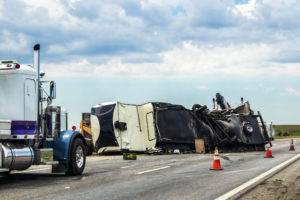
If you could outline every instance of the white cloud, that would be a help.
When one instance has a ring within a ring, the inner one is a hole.
[[[207,86],[203,85],[200,85],[196,86],[196,89],[203,90],[209,90],[209,88]]]
[[[291,88],[286,88],[285,92],[281,94],[284,95],[299,96],[300,96],[300,91],[295,90],[297,89]]]
[[[238,11],[239,12],[244,16],[250,19],[257,19],[255,15],[255,13],[257,6],[256,0],[251,0],[246,4],[240,4],[236,5],[236,10],[233,10],[233,11],[236,15]]]
[[[87,76],[169,77],[173,78],[184,77],[226,77],[237,76],[244,77],[267,76],[300,76],[298,59],[300,26],[299,21],[300,6],[294,1],[287,2],[280,0],[273,1],[265,0],[250,0],[246,5],[235,5],[231,0],[221,1],[217,0],[187,1],[172,0],[162,1],[142,1],[134,0],[125,3],[120,0],[113,1],[73,0],[64,1],[56,0],[42,0],[0,1],[0,7],[3,11],[0,22],[3,26],[0,47],[17,45],[16,51],[27,51],[26,57],[29,63],[32,59],[31,44],[41,41],[43,54],[42,62],[52,66],[63,65],[68,75],[81,76],[83,73],[73,72],[73,63],[76,67],[82,60],[86,60],[91,69],[85,72]],[[4,9],[11,6],[8,2],[13,2],[18,12],[18,17]],[[186,14],[173,15],[174,8],[181,8]],[[0,49],[0,54],[5,53],[4,48]],[[290,52],[294,52],[292,57]]]
[[[0,0],[0,21],[2,17],[3,19],[3,13],[2,15],[3,11],[2,11],[4,7],[4,0]]]
[[[74,4],[82,0],[69,0],[69,2],[68,6],[74,10],[76,9],[74,6]]]
[[[14,50],[15,53],[23,53],[27,51],[28,43],[28,37],[21,33],[16,34],[11,32],[7,30],[3,30],[0,34],[1,41],[0,44],[0,49],[4,49],[7,53],[8,49],[10,51]]]
[[[65,8],[61,2],[60,0],[22,0],[22,1],[28,5],[27,10],[28,14],[29,13],[36,10],[40,8],[44,8],[47,9],[48,13],[48,16],[51,18],[59,18],[66,14],[67,13]]]
[[[154,62],[132,63],[122,62],[122,57],[113,57],[103,64],[94,63],[87,57],[84,62],[71,62],[58,64],[58,67],[49,63],[52,67],[47,67],[50,74],[54,76],[78,76],[99,77],[108,76],[150,77],[158,77],[181,78],[192,77],[211,78],[242,77],[246,78],[261,77],[267,77],[296,76],[300,76],[300,71],[298,63],[273,63],[268,60],[270,55],[274,55],[273,46],[265,44],[236,46],[227,46],[223,47],[210,45],[200,47],[190,41],[185,41],[181,47],[177,47],[169,51],[165,51],[160,54],[161,62],[152,63]],[[265,92],[271,92],[275,88],[268,87],[264,87]],[[61,69],[60,65],[64,65],[63,69],[66,73],[60,73],[58,69]]]

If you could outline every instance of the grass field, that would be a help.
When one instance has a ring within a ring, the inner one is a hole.
[[[283,138],[296,137],[300,137],[300,125],[274,125],[275,129],[275,137],[276,139]]]

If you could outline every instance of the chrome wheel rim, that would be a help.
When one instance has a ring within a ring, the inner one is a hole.
[[[76,150],[76,164],[78,168],[81,168],[83,166],[84,160],[83,150],[81,146],[78,146]]]

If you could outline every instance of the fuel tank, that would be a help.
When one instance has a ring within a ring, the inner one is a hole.
[[[2,143],[2,164],[1,168],[7,168],[11,170],[24,170],[28,168],[33,164],[34,158],[34,152],[32,148],[25,145],[26,144],[18,143]]]

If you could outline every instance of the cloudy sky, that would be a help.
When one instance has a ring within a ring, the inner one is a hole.
[[[37,43],[41,43],[41,65],[46,74],[45,79],[57,81],[57,99],[53,104],[65,106],[69,110],[70,123],[78,126],[82,112],[89,112],[91,107],[96,104],[109,101],[120,101],[125,103],[138,104],[154,101],[158,101],[184,105],[189,108],[196,103],[212,107],[212,99],[217,91],[222,93],[231,105],[240,104],[240,96],[249,101],[254,110],[260,110],[265,120],[277,124],[300,124],[300,3],[296,0],[170,0],[116,0],[112,1],[104,0],[99,1],[89,0],[0,0],[0,59],[15,59],[24,64],[31,64],[33,59],[32,46]]]

